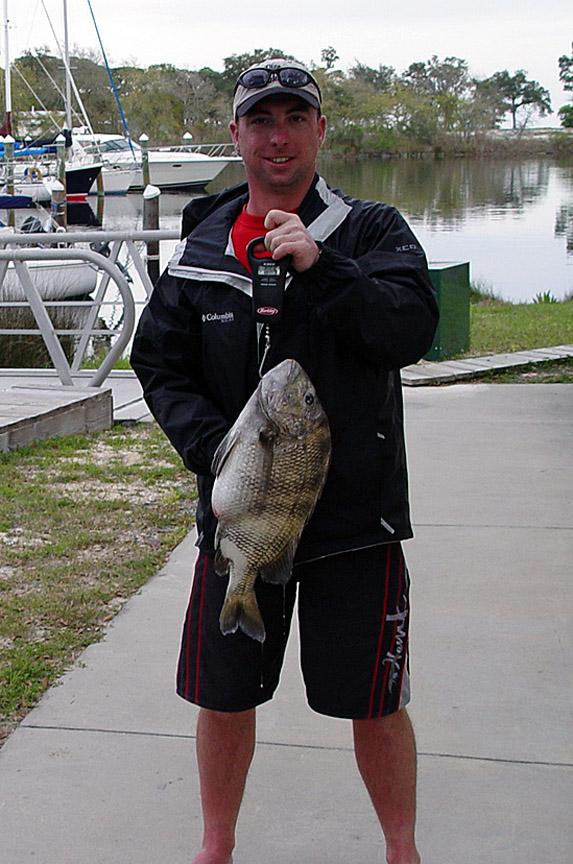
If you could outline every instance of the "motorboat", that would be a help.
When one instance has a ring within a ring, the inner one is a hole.
[[[91,294],[96,289],[98,270],[91,264],[81,260],[76,261],[62,260],[32,260],[26,264],[32,283],[36,287],[43,301],[60,301],[83,297]],[[0,268],[0,303],[19,303],[26,300],[25,293],[13,263],[9,261],[2,279],[2,268]],[[46,233],[38,218],[31,216],[20,228],[19,233]],[[0,248],[10,248],[10,238],[14,233],[14,228],[0,227]]]
[[[148,152],[150,176],[150,183],[162,189],[203,188],[211,181],[231,162],[240,161],[240,157],[231,154],[215,155],[186,147],[150,148]],[[120,135],[91,133],[86,128],[72,129],[73,140],[78,142],[87,153],[101,158],[104,163],[110,166],[131,166],[135,168],[136,176],[129,189],[134,190],[143,188],[143,154],[140,146]],[[221,145],[220,152],[228,145]]]
[[[13,164],[13,185],[15,194],[29,196],[36,203],[50,202],[52,189],[57,180],[57,169],[55,163],[35,160],[28,161],[16,159]],[[67,197],[68,202],[80,202],[86,200],[90,190],[97,182],[97,177],[102,169],[102,164],[92,161],[86,164],[68,163],[65,168]],[[0,180],[0,189],[6,191],[6,179],[5,174]]]
[[[126,194],[137,178],[138,171],[136,165],[107,164],[104,162],[102,166],[101,173],[103,181],[103,190],[105,195],[122,195]],[[97,193],[97,182],[94,182],[88,194],[93,195]]]
[[[97,270],[85,261],[62,261],[46,260],[27,262],[27,270],[43,301],[61,301],[85,296],[91,294],[95,289],[97,282]],[[9,263],[3,280],[0,286],[0,301],[22,302],[27,299],[13,264]]]

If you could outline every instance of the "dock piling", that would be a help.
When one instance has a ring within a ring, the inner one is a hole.
[[[50,212],[53,223],[59,228],[67,228],[67,222],[66,191],[63,184],[58,179],[53,185],[51,191],[51,203]]]
[[[143,230],[159,230],[159,204],[161,192],[159,188],[151,185],[147,184],[144,190],[143,197]],[[149,277],[154,286],[160,276],[160,265],[159,240],[148,240],[146,244],[147,248],[146,264]]]
[[[4,153],[6,164],[6,182],[5,186],[7,194],[14,195],[14,148],[15,140],[9,133],[4,139]],[[8,222],[10,227],[15,227],[15,213],[13,209],[8,210]]]
[[[149,137],[144,133],[142,133],[139,138],[142,154],[142,164],[143,184],[144,190],[150,183],[149,153],[148,149],[149,145]]]

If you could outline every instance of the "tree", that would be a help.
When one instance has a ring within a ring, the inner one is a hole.
[[[519,111],[526,109],[525,118],[521,125],[521,129],[525,127],[532,113],[536,112],[543,116],[552,112],[549,92],[537,82],[527,79],[527,72],[523,70],[518,70],[513,74],[506,70],[494,74],[483,82],[484,86],[488,86],[498,93],[500,101],[500,109],[505,113],[511,113],[513,129],[517,129],[517,116]]]
[[[420,140],[426,140],[438,131],[451,132],[457,130],[462,105],[471,90],[472,83],[466,61],[455,57],[447,57],[442,61],[434,54],[428,61],[412,63],[400,78],[401,91],[405,97],[408,92],[413,98],[405,98],[406,114],[410,113],[411,106],[416,106],[411,118],[413,125],[417,130],[416,137]]]
[[[563,89],[567,91],[573,91],[573,42],[571,55],[563,55],[558,59],[559,69],[559,79],[563,84]]]
[[[349,75],[352,81],[358,85],[364,86],[375,92],[385,92],[389,91],[395,81],[396,77],[395,69],[391,66],[379,65],[378,70],[356,61],[354,66],[350,68]]]
[[[327,71],[333,69],[336,62],[339,58],[335,48],[330,46],[321,50],[321,61],[324,65]]]
[[[559,69],[559,78],[563,85],[563,89],[567,91],[573,91],[573,42],[572,47],[571,55],[563,55],[558,59]],[[565,128],[573,128],[573,104],[561,106],[558,112],[561,124]]]
[[[573,128],[573,104],[567,105],[561,107],[558,112],[560,119],[561,124],[563,128]]]
[[[412,63],[402,75],[403,82],[419,94],[438,96],[451,95],[461,98],[466,94],[471,83],[466,60],[454,57],[447,57],[442,61],[434,54],[429,61]]]

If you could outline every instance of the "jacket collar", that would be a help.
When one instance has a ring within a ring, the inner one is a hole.
[[[192,214],[196,221],[188,237],[178,245],[168,267],[170,275],[183,278],[225,282],[251,294],[251,279],[234,254],[231,238],[231,229],[248,197],[246,183],[228,190],[220,196],[211,196],[207,199],[199,199],[200,204],[195,206]],[[299,208],[298,214],[316,241],[324,241],[343,223],[352,208],[341,194],[330,189],[322,177],[316,175],[314,182]]]

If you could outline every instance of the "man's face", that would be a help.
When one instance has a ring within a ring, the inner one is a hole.
[[[279,95],[269,97],[259,102],[244,116],[230,123],[230,129],[233,140],[243,159],[247,177],[251,190],[277,191],[306,192],[314,175],[317,154],[325,136],[326,120],[305,101],[295,96]]]

